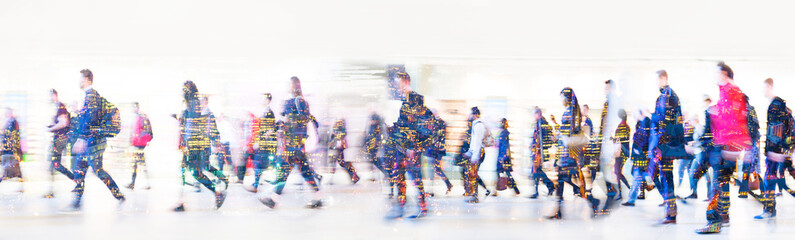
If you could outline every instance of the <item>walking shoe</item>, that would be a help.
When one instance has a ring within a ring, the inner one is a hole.
[[[79,204],[73,203],[67,207],[61,210],[61,212],[68,213],[72,213],[79,212],[81,209]]]
[[[426,216],[427,216],[427,209],[422,209],[424,210],[421,210],[417,213],[408,217],[410,219],[415,219],[422,218]]]
[[[766,220],[775,219],[776,215],[773,213],[765,212],[761,214],[754,217],[754,219],[759,220]]]
[[[556,214],[549,216],[544,217],[547,219],[553,220],[557,220],[562,219],[562,217],[560,212],[559,210]]]
[[[352,179],[352,184],[355,184],[359,182],[360,180],[360,179],[358,176],[354,176]]]
[[[219,209],[223,204],[227,195],[226,191],[220,191],[222,192],[217,192],[215,193],[216,197],[216,208]]]
[[[268,197],[264,197],[266,198],[261,198],[260,201],[262,203],[266,206],[272,209],[275,208],[276,203],[275,202],[272,198]]]
[[[134,188],[134,184],[130,183],[132,184],[127,185],[126,188],[133,190]]]
[[[478,203],[479,201],[477,197],[471,197],[467,199],[466,202],[469,203]]]
[[[314,200],[308,203],[306,207],[310,209],[317,209],[323,207],[323,203],[322,200],[321,200],[317,199],[319,200]]]
[[[449,195],[451,191],[453,186],[452,184],[448,182],[446,186],[447,186],[446,196],[447,195]]]
[[[722,222],[723,225],[725,226],[729,225],[730,221],[729,215],[727,214],[721,214]]]
[[[666,218],[661,222],[660,223],[661,225],[674,224],[678,223],[677,222],[676,218],[671,219],[667,218]]]
[[[43,196],[43,198],[47,199],[51,199],[54,198],[54,193],[51,192]]]
[[[485,196],[489,196],[491,193],[487,188],[485,191]]]
[[[635,205],[635,203],[627,202],[620,204],[623,206],[634,207]]]
[[[183,212],[185,211],[184,204],[180,203],[177,207],[172,210],[175,212]]]
[[[719,223],[712,223],[700,228],[695,230],[696,233],[701,234],[709,234],[720,233],[721,228],[721,224]]]
[[[697,193],[692,193],[692,194],[684,198],[687,199],[697,199],[698,197],[697,198]]]
[[[527,198],[533,199],[536,199],[538,196],[537,192],[536,194],[531,195]]]

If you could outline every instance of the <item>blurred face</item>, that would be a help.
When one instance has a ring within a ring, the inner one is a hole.
[[[202,108],[206,108],[208,105],[208,99],[204,98],[202,98],[200,102],[200,104]]]
[[[541,119],[541,115],[542,115],[540,111],[535,111],[534,115],[535,119],[536,120],[537,120]]]
[[[716,71],[717,84],[722,86],[730,82],[731,79],[728,77],[728,73],[725,72],[720,70],[718,67]]]
[[[58,102],[58,98],[57,94],[55,94],[51,93],[50,96],[50,102],[53,103],[54,103]]]
[[[612,88],[611,84],[605,84],[604,91],[606,95],[609,95],[612,89]]]
[[[399,79],[400,85],[400,87],[403,93],[407,93],[411,91],[411,84],[410,80],[401,78]]]
[[[589,106],[585,106],[582,108],[582,112],[583,116],[587,117],[588,115],[589,117],[590,108]]]
[[[563,105],[564,106],[568,106],[568,103],[567,103],[565,95],[561,94],[560,93],[560,98],[561,102]]]
[[[659,76],[658,79],[658,87],[661,88],[666,87],[664,86],[668,85],[668,78],[665,76]]]
[[[134,106],[133,104],[133,112],[137,114],[138,112],[139,114],[139,105],[135,104]]]
[[[83,77],[82,73],[80,74],[79,87],[82,89],[80,90],[87,88],[89,86],[91,86],[91,82],[87,77]]]
[[[767,98],[773,98],[775,96],[773,92],[773,86],[769,84],[765,83],[764,86],[765,86],[764,89],[765,92],[764,93]]]
[[[264,104],[266,107],[270,105],[271,101],[272,100],[268,100],[267,97],[264,101]]]

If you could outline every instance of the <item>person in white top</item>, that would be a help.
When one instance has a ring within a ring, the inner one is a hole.
[[[482,182],[478,175],[478,169],[483,156],[484,140],[491,134],[489,134],[484,122],[480,118],[480,112],[477,107],[473,107],[471,114],[472,123],[469,148],[465,154],[464,152],[464,157],[469,159],[469,163],[466,167],[466,181],[465,185],[466,189],[467,202],[472,203],[478,203],[478,183]],[[489,192],[488,189],[486,189],[488,196]]]

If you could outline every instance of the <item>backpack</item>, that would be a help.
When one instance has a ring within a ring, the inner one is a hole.
[[[100,112],[102,115],[100,125],[101,133],[103,137],[107,138],[111,138],[116,136],[120,132],[121,128],[120,112],[116,106],[108,101],[103,97],[101,97],[101,106],[102,108]]]

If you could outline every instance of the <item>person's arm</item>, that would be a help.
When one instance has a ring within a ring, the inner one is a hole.
[[[52,132],[63,129],[69,125],[69,120],[66,114],[60,114],[56,119],[56,123],[53,125],[47,128],[47,130],[48,132]]]

